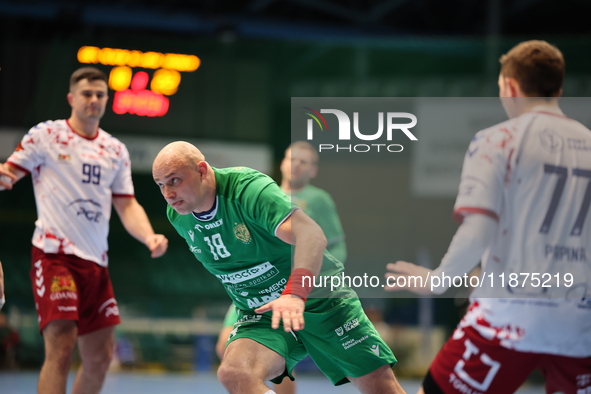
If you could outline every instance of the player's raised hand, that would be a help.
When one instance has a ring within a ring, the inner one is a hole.
[[[280,297],[255,310],[256,313],[263,313],[272,310],[272,328],[275,329],[279,328],[281,319],[283,321],[284,329],[287,333],[291,330],[296,331],[300,330],[304,328],[304,318],[303,313],[305,309],[305,303],[303,299],[297,296],[291,294],[287,294]]]
[[[432,270],[415,264],[403,261],[398,261],[395,263],[389,263],[386,267],[388,271],[385,275],[387,279],[387,285],[383,288],[387,291],[394,291],[407,290],[419,294],[431,294],[431,286],[429,281]]]
[[[168,239],[164,235],[160,234],[151,234],[146,240],[146,245],[151,252],[151,257],[156,258],[160,257],[166,252],[168,245]]]

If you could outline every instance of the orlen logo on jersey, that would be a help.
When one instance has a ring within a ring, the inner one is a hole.
[[[402,112],[387,112],[384,116],[384,112],[378,112],[378,131],[366,134],[359,131],[359,112],[353,112],[353,133],[356,138],[363,141],[374,141],[380,139],[384,133],[384,123],[386,123],[386,140],[391,141],[395,131],[401,131],[412,141],[418,140],[414,134],[409,130],[417,124],[417,120],[416,116],[410,113]],[[336,116],[339,125],[338,132],[338,137],[339,141],[349,141],[352,139],[351,132],[351,121],[348,115],[343,111],[336,109],[320,109],[320,112],[308,107],[303,108],[309,111],[305,113],[310,117],[307,121],[307,139],[310,141],[314,139],[314,123],[316,123],[321,132],[325,130],[329,131],[329,126],[325,118],[322,114],[332,114]],[[319,152],[331,150],[338,152],[344,151],[351,152],[366,152],[375,151],[402,152],[403,146],[399,144],[371,143],[373,144],[319,144],[318,148]],[[410,123],[400,123],[400,119],[409,119]]]

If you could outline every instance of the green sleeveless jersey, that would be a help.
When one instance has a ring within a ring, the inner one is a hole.
[[[344,232],[337,212],[335,204],[330,195],[326,191],[309,184],[296,192],[291,191],[291,200],[315,221],[322,229],[327,239],[327,249],[335,258],[344,263],[347,255]]]
[[[173,226],[186,241],[192,253],[207,269],[221,281],[229,295],[238,308],[244,310],[253,310],[279,297],[284,289],[292,269],[292,246],[279,239],[276,235],[277,229],[297,207],[291,203],[289,198],[271,178],[255,170],[243,167],[213,169],[216,179],[216,209],[211,219],[207,221],[197,219],[193,214],[181,215],[168,205],[167,216]],[[343,271],[343,265],[329,254],[325,253],[320,275],[336,275]]]

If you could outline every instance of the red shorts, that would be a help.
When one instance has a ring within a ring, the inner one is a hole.
[[[441,393],[450,394],[477,394],[481,393],[496,394],[510,394],[518,390],[521,385],[535,368],[540,368],[546,380],[546,393],[583,394],[591,393],[591,357],[578,358],[536,353],[520,352],[508,349],[484,339],[473,327],[458,328],[436,356],[430,367],[429,375],[423,383],[425,394]]]
[[[120,323],[119,312],[107,268],[73,255],[53,254],[46,254],[40,248],[32,247],[32,265],[30,273],[35,303],[38,314],[39,327],[41,332],[50,321],[61,319],[66,320],[74,320],[78,322],[78,335],[83,335],[93,331]]]

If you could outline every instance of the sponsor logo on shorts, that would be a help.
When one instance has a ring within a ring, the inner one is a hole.
[[[64,291],[71,291],[76,292],[76,285],[71,275],[66,276],[54,276],[52,282],[50,290],[52,294],[53,293]]]
[[[109,317],[111,315],[119,316],[119,312],[116,300],[112,298],[103,303],[99,308],[98,311],[99,314],[103,312],[104,310],[105,316],[105,317]]]
[[[378,357],[380,356],[379,352],[380,354],[379,345],[377,344],[375,344],[370,347],[370,348],[374,354],[376,354],[377,358]]]
[[[348,349],[364,341],[369,338],[369,335],[363,335],[361,338],[357,339],[353,338],[348,340],[344,342],[342,342],[342,347],[343,345],[344,349]]]
[[[236,238],[240,241],[245,244],[250,244],[252,240],[251,234],[250,233],[248,229],[244,223],[235,223],[234,231]]]
[[[338,336],[343,336],[344,332],[348,332],[355,328],[359,326],[360,323],[358,318],[356,318],[344,324],[344,325],[335,329],[335,331]]]
[[[60,300],[66,299],[77,300],[77,293],[69,291],[64,291],[60,292],[50,293],[50,299],[51,301]]]
[[[452,385],[458,392],[468,394],[482,394],[481,392],[474,389],[470,387],[465,383],[458,378],[455,374],[451,373],[449,379],[449,383],[453,384]]]

